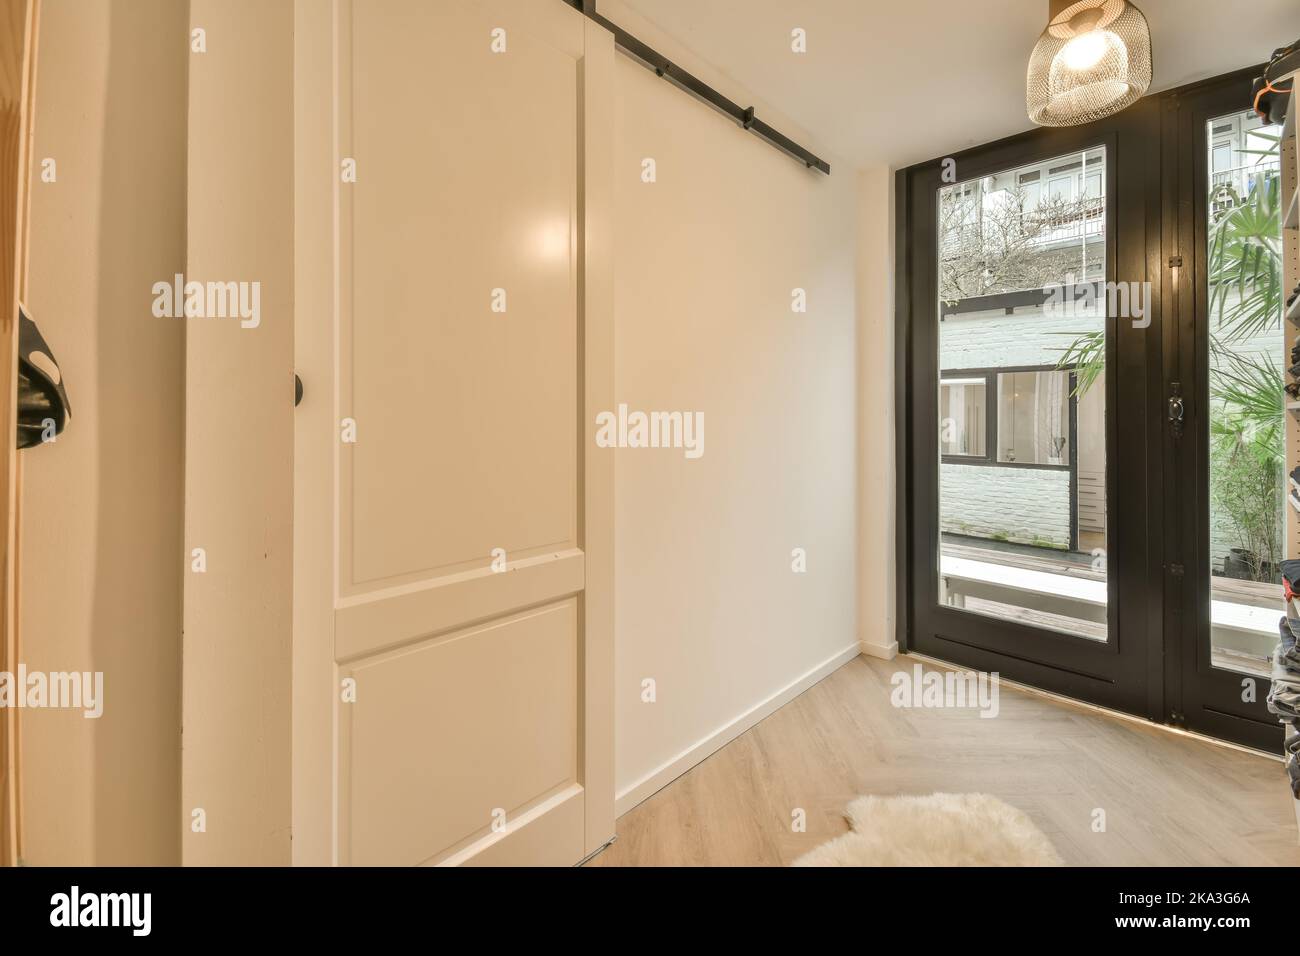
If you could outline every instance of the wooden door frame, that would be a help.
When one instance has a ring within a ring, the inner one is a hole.
[[[585,792],[584,848],[588,856],[614,837],[614,456],[595,445],[595,414],[614,407],[613,210],[614,36],[562,2],[540,7],[535,0],[489,0],[487,6],[548,36],[581,32],[578,102],[580,108],[578,282],[580,409],[575,425],[581,437],[579,544],[586,558],[580,617],[580,747],[578,780]],[[329,189],[335,196],[339,162],[334,115],[305,109],[295,109],[295,208],[296,365],[303,377],[305,398],[295,417],[294,549],[297,556],[334,555],[336,501],[322,497],[312,476],[338,468],[338,441],[327,447],[318,436],[335,433],[340,416],[336,383],[337,357],[327,337],[312,328],[322,318],[339,323],[335,238],[337,207],[325,209],[314,199]],[[339,725],[332,614],[336,575],[327,562],[306,560],[295,563],[293,633],[293,863],[328,866],[340,862],[338,771],[334,751]],[[339,52],[334,27],[337,3],[296,0],[294,83],[301,89],[317,83],[333,89]],[[333,156],[332,164],[318,162],[320,155]]]
[[[191,47],[188,76],[186,281],[260,283],[260,322],[253,328],[227,318],[185,320],[185,476],[183,570],[182,737],[180,829],[184,865],[287,865],[291,859],[291,650],[293,410],[290,387],[293,364],[293,6],[286,0],[190,0],[190,27],[206,39],[202,52]],[[232,129],[249,138],[232,141]]]
[[[39,0],[0,0],[0,149],[0,300],[5,303],[0,319],[0,417],[0,507],[4,512],[4,528],[0,535],[0,567],[4,576],[0,588],[0,672],[15,673],[20,659],[17,609],[19,552],[18,529],[19,463],[16,427],[17,398],[18,304],[26,283],[29,183],[33,124]],[[20,733],[17,707],[0,708],[0,865],[17,866],[22,854]]]

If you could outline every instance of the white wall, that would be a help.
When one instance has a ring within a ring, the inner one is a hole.
[[[705,455],[693,461],[676,449],[621,449],[617,453],[616,747],[619,808],[624,812],[820,676],[859,653],[855,630],[856,434],[854,263],[856,176],[836,163],[830,178],[808,170],[620,54],[616,66],[616,389],[618,401],[641,411],[700,411],[705,417]],[[670,42],[628,16],[609,12],[610,17],[657,46]],[[791,289],[806,289],[808,313],[791,312]],[[806,549],[807,573],[791,571],[793,548]],[[641,182],[642,159],[657,163],[657,183]],[[657,702],[642,702],[642,680],[656,681]],[[712,83],[701,66],[663,50]]]
[[[43,0],[40,22],[34,156],[56,160],[57,181],[32,183],[28,304],[63,371],[74,417],[54,444],[22,451],[20,625],[23,660],[30,669],[104,672],[104,713],[97,721],[68,710],[25,710],[21,715],[24,860],[33,865],[173,865],[179,862],[180,711],[183,332],[180,322],[151,315],[151,283],[183,270],[185,242],[185,134],[187,5],[169,0]]]

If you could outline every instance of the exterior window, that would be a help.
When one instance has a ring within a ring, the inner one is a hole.
[[[997,460],[1002,463],[1066,466],[1070,465],[1070,375],[1068,371],[1041,370],[998,374]]]
[[[942,456],[986,458],[987,387],[986,378],[945,379],[941,384],[941,416],[943,424],[941,431],[941,452]]]
[[[1049,180],[1048,193],[1050,199],[1057,202],[1071,202],[1074,198],[1074,187],[1075,183],[1074,176],[1057,176]]]
[[[1041,202],[1042,184],[1040,171],[1035,170],[1028,173],[1021,174],[1018,179],[1021,195],[1021,206],[1022,212],[1029,213],[1037,209]]]
[[[954,464],[1074,469],[1072,442],[1077,423],[1074,370],[1070,368],[959,370],[944,373],[940,383],[940,450],[943,461]]]
[[[1226,173],[1232,168],[1232,146],[1230,142],[1224,142],[1222,143],[1216,143],[1213,148],[1213,173]]]

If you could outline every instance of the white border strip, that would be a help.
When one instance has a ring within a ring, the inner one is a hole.
[[[824,661],[715,731],[649,773],[616,795],[616,814],[621,816],[732,741],[798,695],[850,661],[858,657],[862,649],[857,641]]]

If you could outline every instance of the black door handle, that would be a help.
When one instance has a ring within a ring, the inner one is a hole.
[[[1174,438],[1177,439],[1182,437],[1185,413],[1185,406],[1181,391],[1180,383],[1172,382],[1172,392],[1168,400],[1168,420],[1171,424]]]

